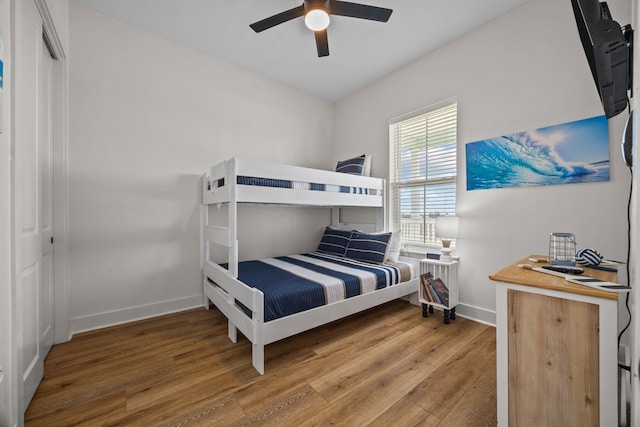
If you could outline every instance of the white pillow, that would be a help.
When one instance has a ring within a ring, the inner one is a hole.
[[[363,167],[362,176],[370,176],[371,166],[371,155],[369,154],[365,154],[365,159]]]
[[[389,242],[387,255],[386,260],[393,262],[398,262],[400,254],[401,240],[400,230],[392,231],[392,235]]]

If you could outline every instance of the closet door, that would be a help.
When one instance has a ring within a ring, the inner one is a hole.
[[[27,407],[43,376],[44,359],[52,344],[53,336],[53,289],[52,228],[51,141],[51,59],[43,41],[42,22],[39,12],[33,0],[18,2],[17,12],[15,94],[15,210],[14,220],[16,237],[16,328],[18,344],[19,393],[22,403],[21,413]]]

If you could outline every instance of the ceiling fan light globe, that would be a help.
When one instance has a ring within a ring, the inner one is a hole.
[[[329,14],[325,11],[321,9],[314,9],[307,12],[304,20],[306,25],[310,30],[315,31],[320,31],[325,29],[329,26],[330,20]]]

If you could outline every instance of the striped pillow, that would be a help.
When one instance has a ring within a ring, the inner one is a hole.
[[[372,263],[380,264],[384,262],[387,249],[392,233],[369,234],[365,233],[355,232],[352,235],[346,250],[345,257],[356,260]]]
[[[358,175],[363,175],[365,163],[365,155],[361,155],[361,156],[341,161],[338,162],[336,168],[336,172]]]
[[[334,229],[326,226],[322,239],[317,249],[317,252],[336,255],[340,256],[344,256],[351,237],[353,233],[350,231]]]

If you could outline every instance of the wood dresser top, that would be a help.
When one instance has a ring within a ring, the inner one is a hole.
[[[604,291],[581,285],[568,282],[561,277],[530,270],[519,268],[517,264],[529,264],[538,267],[549,265],[549,263],[533,263],[528,260],[529,257],[547,259],[546,255],[530,255],[530,256],[520,260],[504,268],[489,276],[491,280],[552,290],[601,298],[614,300],[618,300],[618,293]],[[583,276],[593,277],[605,281],[617,283],[617,273],[588,268],[584,268],[584,272]]]

